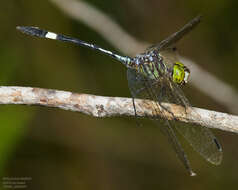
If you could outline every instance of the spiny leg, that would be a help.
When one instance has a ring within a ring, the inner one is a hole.
[[[163,105],[162,104],[160,100],[164,97],[162,96],[166,96],[163,94],[164,92],[165,87],[163,85],[161,88],[160,94],[159,92],[158,100],[157,100],[159,104],[159,106],[167,112],[172,115],[172,116],[176,121],[176,118],[173,112],[172,112],[167,108]]]
[[[132,97],[133,109],[134,109],[135,117],[137,118],[136,108],[135,103],[135,99],[136,98]]]
[[[135,117],[136,119],[140,117],[137,115],[135,101],[135,99],[136,98],[132,97],[133,109],[134,109]],[[136,122],[137,126],[139,126],[139,127],[143,125],[139,122],[137,121],[139,120],[136,120]]]

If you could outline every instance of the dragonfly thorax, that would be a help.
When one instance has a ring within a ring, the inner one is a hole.
[[[133,58],[130,63],[130,67],[136,70],[136,71],[149,78],[155,80],[161,77],[171,77],[171,80],[175,83],[182,85],[187,83],[189,78],[190,72],[188,68],[183,64],[182,63],[177,61],[175,62],[171,62],[165,61],[163,56],[161,56],[158,52],[154,51],[152,51],[144,54],[140,54]]]
[[[163,58],[156,52],[154,51],[150,51],[152,52],[147,52],[144,54],[139,54],[131,60],[131,62],[129,66],[131,68],[151,79],[155,79],[162,76],[166,71],[166,67],[163,62]]]

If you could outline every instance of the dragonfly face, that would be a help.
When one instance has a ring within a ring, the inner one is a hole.
[[[188,82],[189,76],[190,76],[190,72],[188,68],[180,62],[175,62],[172,70],[172,74],[171,72],[173,82],[174,82],[178,84],[182,85]]]

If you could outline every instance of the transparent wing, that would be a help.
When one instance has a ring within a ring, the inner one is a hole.
[[[188,33],[200,23],[201,19],[201,15],[198,16],[194,18],[180,29],[180,30],[174,33],[164,40],[162,41],[158,44],[154,45],[148,49],[157,49],[158,51],[166,49],[170,47],[180,40],[182,37]]]
[[[195,150],[201,154],[204,158],[213,164],[217,165],[221,163],[222,159],[222,148],[218,141],[211,131],[207,128],[202,126],[194,125],[184,125],[186,124],[180,125],[176,124],[175,127],[185,138]],[[165,85],[164,90],[164,94],[166,94],[162,97],[161,101],[170,102],[187,107],[191,107],[188,100],[187,99],[179,86],[173,82],[172,82],[170,78],[166,78],[166,80],[164,80]],[[171,49],[167,49],[167,50],[160,52],[160,54],[163,58],[165,62],[165,64],[170,65],[177,61],[178,61],[177,54]]]
[[[174,125],[176,129],[181,135],[185,137],[185,138],[194,149],[202,155],[205,159],[213,164],[217,165],[221,163],[222,159],[222,150],[221,146],[216,138],[213,134],[209,129],[202,126],[195,125],[191,125],[183,124],[176,122],[176,124]],[[187,100],[179,86],[178,86],[174,83],[170,82],[170,85],[166,85],[166,87],[164,90],[166,95],[167,94],[172,92],[172,96],[164,96],[162,100],[162,101],[171,102],[176,103],[174,104],[179,104],[185,107],[189,107],[190,106],[188,100]]]
[[[157,87],[158,83],[154,83],[156,82],[152,80],[149,80],[145,77],[139,74],[134,70],[130,69],[128,69],[127,73],[128,81],[128,85],[130,90],[133,97],[133,98],[154,99],[156,99],[157,102],[160,95],[155,91],[153,90],[156,84]],[[161,130],[168,138],[168,140],[171,144],[177,155],[187,170],[189,171],[190,175],[195,175],[190,166],[189,160],[188,160],[186,155],[182,147],[177,138],[173,128],[170,123],[169,121],[165,121],[166,126],[162,125],[158,120],[156,121],[159,125]],[[160,111],[159,107],[159,103],[155,103],[157,104],[151,105],[154,113],[159,113]]]
[[[137,72],[128,69],[128,82],[131,92],[134,97],[150,99],[158,102],[157,106],[155,106],[152,108],[158,112],[160,103],[163,102],[168,102],[177,104],[186,107],[190,106],[188,101],[179,86],[171,81],[170,77],[160,77],[155,80],[149,80],[148,78],[136,73]],[[218,141],[209,129],[201,126],[197,126],[189,125],[191,126],[184,125],[180,125],[177,121],[174,126],[179,133],[181,133],[194,149],[202,155],[205,159],[213,164],[217,165],[221,163],[222,157],[222,149]],[[181,161],[185,160],[185,158]],[[168,124],[171,125],[171,123]]]

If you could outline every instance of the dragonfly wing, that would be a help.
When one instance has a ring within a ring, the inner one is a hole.
[[[178,85],[174,83],[170,77],[161,77],[155,80],[150,80],[143,75],[139,74],[135,71],[132,70],[128,70],[128,82],[130,90],[134,97],[150,99],[158,102],[158,105],[153,108],[159,114],[159,106],[161,102],[165,102],[174,103],[183,106],[184,108],[191,107],[187,99]],[[205,159],[213,164],[217,165],[221,163],[222,159],[222,148],[218,141],[211,131],[207,128],[203,127],[204,126],[181,124],[177,121],[174,126],[179,133],[185,138],[194,149],[196,151],[202,155]]]
[[[148,49],[157,49],[158,51],[166,49],[173,46],[175,43],[179,41],[182,37],[188,33],[200,23],[201,19],[201,15],[198,16],[194,18],[180,29],[180,30],[174,33],[164,40],[160,42],[160,43],[153,46]]]
[[[222,148],[218,141],[211,131],[208,129],[202,126],[196,126],[190,125],[188,126],[184,124],[179,124],[175,125],[176,130],[180,132],[195,150],[201,154],[206,160],[213,164],[218,165],[221,163],[222,159]]]
[[[178,157],[181,161],[187,170],[190,174],[192,176],[196,175],[192,170],[190,164],[190,163],[185,152],[184,151],[178,139],[170,122],[169,121],[165,121],[165,122],[167,126],[161,126],[160,128],[164,135],[165,134],[168,138],[168,140],[172,146]]]
[[[188,125],[190,126],[184,124],[178,125],[178,122],[176,122],[175,127],[177,131],[185,137],[185,138],[196,151],[202,155],[205,159],[213,164],[217,165],[221,163],[222,159],[222,148],[218,141],[211,131],[207,128],[202,126],[196,125]],[[165,96],[164,95],[162,101],[174,103],[180,105],[181,105],[186,108],[187,107],[191,107],[188,100],[187,99],[179,86],[173,82],[168,78],[167,77],[164,81],[165,84],[163,89]]]
[[[155,83],[155,81],[151,80],[131,69],[128,69],[127,73],[128,83],[129,88],[133,97],[139,98],[150,99],[154,100],[158,103],[152,105],[153,113],[157,114],[153,118],[157,117],[159,120],[158,116],[160,112],[160,107],[158,102],[160,94],[159,94],[155,91],[154,90],[155,84],[157,87],[155,88],[158,88],[158,83]],[[170,122],[166,120],[165,121],[166,126],[162,125],[161,125],[158,120],[155,122],[159,123],[160,128],[163,133],[167,136],[168,140],[171,144],[178,157],[181,161],[187,170],[189,171],[190,175],[195,175],[190,166],[189,160],[188,160],[186,155],[182,147],[177,138],[173,128]]]
[[[146,91],[146,87],[144,85],[145,81],[145,77],[141,76],[143,75],[138,74],[136,70],[132,69],[127,69],[127,72],[128,86],[131,93],[132,97],[137,98],[150,99],[147,92]]]

